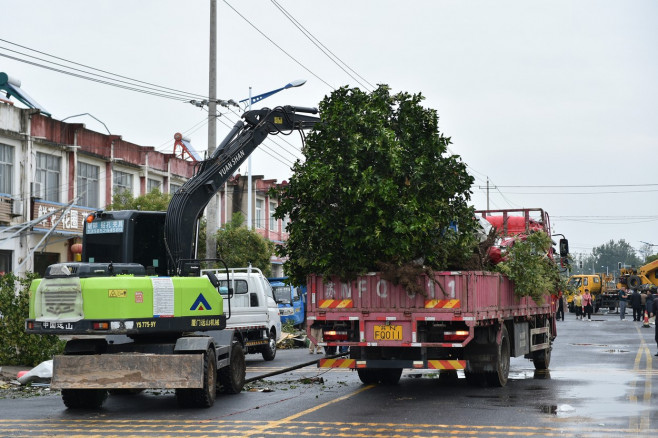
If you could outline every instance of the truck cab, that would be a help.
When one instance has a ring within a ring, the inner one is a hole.
[[[304,286],[295,286],[285,283],[286,277],[277,277],[268,279],[273,290],[274,296],[279,308],[280,317],[282,324],[292,322],[293,326],[300,326],[305,322],[306,316],[305,300],[306,290]]]

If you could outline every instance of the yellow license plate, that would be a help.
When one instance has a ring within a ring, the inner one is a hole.
[[[388,325],[375,325],[374,328],[374,340],[381,341],[395,341],[402,340],[402,326]]]

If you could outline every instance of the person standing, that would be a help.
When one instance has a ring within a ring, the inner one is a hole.
[[[576,314],[576,318],[578,319],[582,319],[582,297],[581,292],[582,291],[578,290],[573,298],[573,303]]]
[[[584,310],[584,314],[588,315],[587,316],[587,320],[591,322],[591,315],[593,310],[592,299],[589,289],[585,289],[585,292],[582,297],[582,305]]]
[[[646,304],[647,292],[643,291],[640,293],[641,297],[641,307],[640,320],[642,320],[644,316],[644,314],[646,310]]]
[[[558,294],[557,301],[557,305],[556,320],[560,320],[564,321],[564,303],[565,299],[562,291],[559,291]]]
[[[630,303],[632,307],[633,311],[633,321],[641,321],[641,296],[639,292],[635,289],[633,289],[630,298]]]
[[[626,285],[622,285],[622,287],[619,291],[619,300],[620,318],[621,320],[625,320],[625,316],[627,304],[628,294]]]
[[[651,289],[647,291],[646,304],[646,310],[649,318],[651,318],[653,314],[653,305],[654,299],[653,290]]]
[[[322,347],[318,346],[317,343],[323,342],[323,338],[322,329],[321,325],[316,321],[311,326],[311,337],[309,337],[309,353],[311,354],[315,353],[320,354],[322,353]],[[316,338],[314,339],[318,342],[316,343],[313,342],[312,338]]]

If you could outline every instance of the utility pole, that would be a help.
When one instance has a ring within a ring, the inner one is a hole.
[[[489,179],[487,175],[486,187],[480,186],[477,187],[480,189],[486,188],[486,209],[489,210],[490,210],[489,200],[490,198],[489,194],[490,190],[490,189]],[[491,188],[495,189],[497,187],[493,186]]]
[[[209,86],[208,119],[208,137],[207,156],[210,157],[216,148],[216,132],[217,82],[217,5],[216,0],[210,0],[210,21],[209,56]],[[215,236],[218,226],[217,221],[218,203],[216,193],[211,199],[206,208],[207,225],[206,234],[206,253],[205,258],[216,258],[216,243]]]

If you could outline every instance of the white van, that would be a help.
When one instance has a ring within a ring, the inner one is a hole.
[[[275,301],[270,283],[258,268],[248,267],[246,268],[233,268],[228,270],[228,277],[225,269],[216,269],[202,270],[201,274],[205,275],[208,271],[214,273],[220,284],[220,291],[224,299],[224,312],[227,316],[227,329],[235,330],[236,336],[241,342],[246,353],[261,353],[266,362],[275,359],[277,344],[282,335],[278,304]],[[229,287],[233,292],[232,298],[228,299],[228,293]]]

